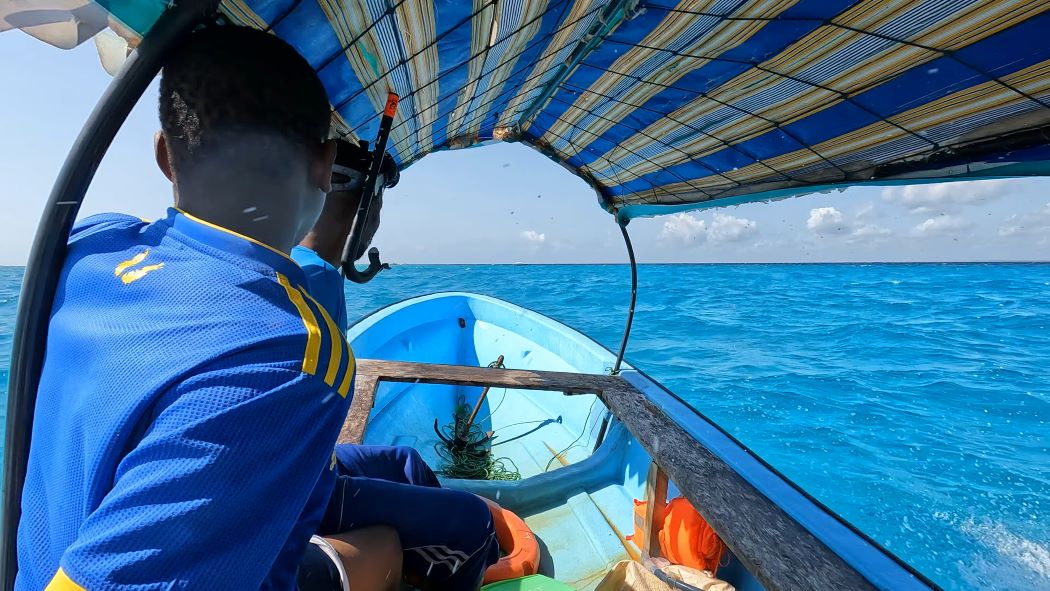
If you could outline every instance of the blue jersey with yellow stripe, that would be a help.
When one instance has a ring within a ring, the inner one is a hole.
[[[299,245],[292,249],[291,256],[300,266],[303,270],[311,293],[327,311],[342,333],[346,332],[348,323],[344,287],[345,281],[337,268],[326,261],[316,252],[304,246]]]
[[[333,446],[349,405],[355,362],[337,324],[310,293],[305,273],[291,258],[267,246],[174,209],[154,224],[112,213],[86,219],[74,229],[55,301],[37,404],[18,541],[18,589],[220,589],[293,589],[296,565],[331,495]]]

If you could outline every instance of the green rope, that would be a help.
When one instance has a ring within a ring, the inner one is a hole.
[[[596,395],[590,406],[582,428],[580,433],[575,440],[562,450],[553,455],[544,468],[544,472],[550,471],[552,465],[557,459],[576,447],[582,447],[582,445],[577,445],[587,432],[593,430],[593,426],[589,426],[591,415],[598,400]]]
[[[507,457],[494,458],[490,448],[486,446],[489,436],[476,422],[466,430],[466,421],[472,409],[460,400],[455,409],[452,422],[441,427],[442,433],[453,445],[440,440],[435,446],[435,450],[441,461],[438,472],[443,476],[449,478],[483,480],[520,480],[521,476],[517,466]],[[461,440],[465,440],[467,444],[461,447],[454,444],[458,435]]]

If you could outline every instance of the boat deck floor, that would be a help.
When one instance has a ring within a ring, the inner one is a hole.
[[[581,461],[592,455],[588,444],[597,430],[602,415],[598,408],[589,418],[584,435],[567,428],[560,420],[561,416],[552,413],[536,404],[529,393],[521,391],[508,391],[504,399],[502,394],[493,394],[495,412],[489,417],[484,417],[483,429],[496,432],[491,449],[494,458],[506,459],[506,468],[516,468],[523,479]],[[387,441],[366,436],[366,444],[403,445],[415,448],[429,465],[440,471],[442,462],[435,449],[439,441],[431,429],[421,430],[427,437],[421,438],[414,434],[398,435]],[[439,424],[445,424],[452,417],[438,416]],[[435,419],[432,415],[418,421]]]
[[[579,443],[579,438],[559,424],[553,423],[545,426],[540,430],[521,439],[501,445],[499,438],[495,440],[492,449],[494,457],[507,458],[517,467],[523,478],[550,471],[586,458],[591,452]],[[515,435],[510,434],[501,439],[509,439]]]
[[[617,562],[638,555],[635,546],[625,539],[633,522],[633,497],[619,481],[596,487],[582,479],[576,489],[569,487],[565,495],[550,499],[550,504],[531,504],[534,508],[519,512],[540,543],[541,557],[539,572],[582,591],[593,590]],[[584,405],[585,420],[582,434],[579,430],[580,422],[577,415],[574,429],[565,422],[572,418],[568,414],[579,410],[556,404],[543,404],[540,396],[531,392],[510,389],[490,393],[491,410],[481,412],[483,429],[496,431],[491,452],[495,458],[504,459],[506,468],[516,468],[524,478],[552,472],[585,460],[592,455],[592,449],[605,409],[597,404]],[[434,469],[441,470],[441,461],[435,450],[438,440],[431,429],[375,429],[376,423],[387,420],[424,425],[435,418],[426,408],[399,407],[395,402],[374,419],[364,441],[371,444],[412,446]],[[499,494],[490,492],[487,496],[500,503]],[[566,473],[565,478],[573,482],[579,476]],[[558,392],[555,401],[565,402]],[[452,417],[437,417],[440,423]]]
[[[632,499],[620,485],[611,485],[603,489],[589,493],[581,491],[569,497],[565,503],[542,511],[522,516],[540,542],[541,554],[540,573],[560,581],[582,591],[592,590],[616,563],[629,558],[628,547],[634,548],[621,537],[631,532],[618,532],[607,507],[626,508],[632,507]]]

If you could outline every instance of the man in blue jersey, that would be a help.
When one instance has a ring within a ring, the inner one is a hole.
[[[295,589],[299,565],[331,499],[338,466],[332,450],[352,392],[355,359],[333,319],[312,293],[305,272],[287,255],[316,222],[330,184],[335,144],[328,141],[330,103],[312,67],[287,44],[261,31],[226,27],[195,31],[165,68],[160,85],[161,132],[156,139],[157,163],[173,183],[175,207],[155,223],[113,213],[84,219],[72,232],[52,312],[46,355],[40,382],[18,542],[18,589]],[[402,548],[393,528],[379,526],[332,534],[325,549],[338,551],[336,566],[347,571],[352,591],[385,591],[399,588]]]
[[[338,479],[319,532],[326,535],[343,533],[349,530],[385,525],[394,527],[403,548],[403,569],[406,579],[429,591],[471,591],[480,587],[485,569],[500,557],[491,514],[485,502],[473,494],[441,488],[436,476],[415,450],[408,447],[341,445],[336,448]],[[354,257],[360,259],[378,228],[382,194],[381,190],[374,201],[367,220],[354,220],[361,198],[364,177],[372,158],[370,152],[352,143],[340,142],[333,172],[333,186],[318,222],[292,254],[305,271],[312,292],[336,323],[340,331],[345,333],[347,320],[343,281],[337,270],[347,238],[356,223],[362,223],[362,242]],[[316,551],[306,558],[319,566],[301,569],[301,588],[319,591],[338,587],[325,581],[325,561]],[[398,171],[393,159],[385,155],[380,186],[391,187],[398,182]]]

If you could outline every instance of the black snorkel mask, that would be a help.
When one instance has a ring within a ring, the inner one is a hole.
[[[368,173],[373,153],[366,142],[362,141],[358,144],[339,142],[337,158],[332,167],[331,192],[356,192],[361,190],[365,183]],[[374,197],[379,197],[386,188],[391,188],[399,182],[399,173],[396,163],[388,152],[384,156],[374,193]]]
[[[365,223],[373,206],[386,188],[394,186],[399,180],[398,168],[392,157],[386,153],[386,146],[399,99],[398,95],[390,92],[380,123],[379,131],[372,151],[368,150],[367,142],[361,142],[360,156],[336,160],[342,164],[333,165],[333,191],[341,190],[346,191],[361,189],[361,197],[353,229],[344,248],[340,267],[345,277],[357,283],[366,283],[382,270],[391,268],[387,263],[381,263],[378,248],[370,247],[368,253],[369,266],[363,272],[354,265],[355,254],[360,251]]]

